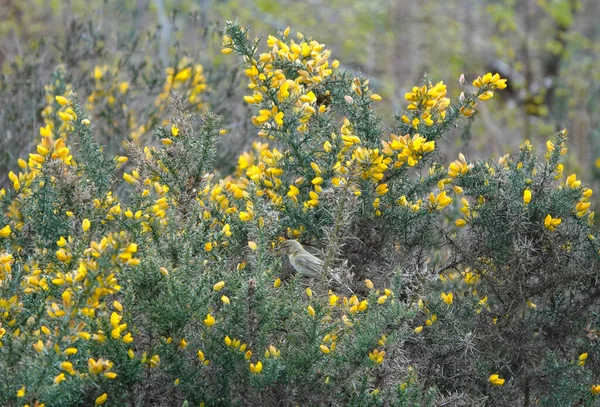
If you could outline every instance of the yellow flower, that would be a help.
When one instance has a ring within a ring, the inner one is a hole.
[[[204,247],[205,251],[210,252],[213,250],[213,244],[211,242],[207,242]]]
[[[21,398],[25,396],[26,390],[26,386],[23,386],[22,388],[18,390],[17,395],[17,397]]]
[[[249,221],[253,219],[253,215],[245,211],[241,211],[240,213],[239,211],[239,216],[240,220],[244,221],[245,222]]]
[[[549,213],[544,220],[544,225],[546,229],[550,231],[554,231],[561,223],[563,219],[557,218],[553,218]]]
[[[87,232],[91,225],[91,223],[88,219],[84,219],[82,223],[82,228],[84,232]]]
[[[570,186],[568,187],[575,189],[575,188],[579,188],[581,185],[581,181],[576,179],[576,174],[572,174],[570,175],[569,175],[566,181],[566,184]]]
[[[504,382],[505,384],[505,379],[500,378],[498,374],[494,374],[489,377],[489,381],[492,385],[499,386],[503,386]]]
[[[41,353],[43,351],[44,347],[43,341],[39,340],[31,346],[37,351],[35,352]]]
[[[312,297],[313,293],[311,289],[308,286],[305,291],[306,294],[308,298]]]
[[[280,287],[281,283],[281,279],[279,278],[280,277],[276,278],[273,284],[273,287],[276,288]]]
[[[223,295],[221,298],[221,300],[224,304],[228,304],[228,305],[230,304],[230,300],[227,296]]]
[[[385,353],[385,351],[379,351],[378,349],[374,349],[373,352],[369,353],[369,358],[376,364],[382,364],[384,359]]]
[[[321,352],[325,354],[329,354],[330,353],[330,349],[326,346],[327,345],[321,344],[319,348],[320,348]]]
[[[65,361],[60,364],[61,369],[71,374],[75,374],[72,363]]]
[[[224,281],[220,281],[215,284],[214,283],[213,290],[215,291],[219,291],[225,286],[225,282]]]
[[[68,99],[62,96],[58,95],[54,97],[56,98],[55,99],[58,104],[62,106],[68,105],[69,103]]]
[[[66,380],[65,374],[63,373],[61,373],[55,377],[54,380],[54,384],[58,385],[59,384],[63,381]]]
[[[251,363],[249,367],[250,371],[255,374],[257,374],[261,372],[263,367],[261,362],[259,361],[255,364]]]
[[[529,300],[527,300],[526,305],[531,309],[536,309],[537,307],[537,305],[531,301]]]
[[[444,292],[442,292],[440,296],[444,303],[448,304],[446,305],[451,305],[453,301],[453,293],[451,292],[447,294]]]
[[[298,195],[299,194],[299,190],[296,186],[292,185],[289,186],[289,190],[287,193],[288,196],[292,198]]]
[[[252,250],[254,251],[257,250],[257,246],[256,242],[252,241],[249,241],[248,243],[248,247]]]
[[[364,280],[366,287],[367,285],[367,288],[371,290],[374,289],[374,285],[372,281],[369,279],[365,279],[365,282]]]
[[[467,223],[465,219],[458,219],[455,221],[455,225],[458,227],[464,227]]]
[[[11,230],[10,225],[7,225],[1,229],[0,230],[0,236],[1,238],[5,238],[9,237],[12,231]]]
[[[483,77],[479,76],[475,81],[474,79],[473,85],[478,88],[486,87],[486,86],[490,89],[504,89],[508,86],[506,85],[507,79],[502,79],[498,73],[492,75],[492,73],[488,72]]]
[[[95,403],[95,405],[101,405],[105,403],[107,399],[107,393],[105,393],[100,396],[96,398]]]
[[[422,332],[423,328],[423,326],[419,326],[415,328],[414,331],[416,334],[420,334]]]
[[[388,184],[384,183],[385,184],[381,184],[376,187],[376,191],[377,195],[381,196],[386,194],[388,191]]]
[[[173,125],[171,128],[171,134],[175,137],[177,137],[179,133],[179,128],[177,126]]]
[[[591,393],[595,395],[596,395],[600,394],[600,384],[596,385],[592,385],[591,389]]]
[[[523,195],[523,200],[525,204],[529,204],[531,200],[531,196],[532,196],[531,192],[529,189],[525,189]]]
[[[378,94],[372,94],[370,97],[371,100],[376,101],[381,101],[382,99],[380,95]]]
[[[309,305],[307,308],[307,311],[310,316],[314,317],[315,315],[315,311],[313,307]]]
[[[215,325],[216,321],[214,317],[212,315],[208,314],[207,315],[203,322],[206,326],[211,327],[214,325]]]
[[[134,184],[137,181],[136,178],[131,175],[127,173],[124,173],[123,177],[126,182],[130,184]]]
[[[588,357],[588,353],[586,352],[579,355],[578,361],[578,365],[583,366],[584,366]]]
[[[153,355],[148,362],[149,367],[152,368],[157,368],[160,363],[160,359],[159,355]]]

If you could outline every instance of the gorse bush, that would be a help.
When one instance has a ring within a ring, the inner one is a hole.
[[[498,74],[484,74],[468,86],[461,77],[462,94],[452,102],[443,82],[433,83],[427,78],[406,95],[407,107],[391,130],[384,130],[375,108],[382,98],[372,91],[366,78],[342,71],[323,44],[299,33],[293,40],[288,29],[267,38],[265,52],[238,24],[226,24],[222,53],[239,55],[249,84],[245,101],[255,110],[251,122],[264,140],[240,155],[234,172],[225,176],[215,171],[216,148],[228,120],[207,111],[196,118],[205,84],[200,67],[185,62],[171,70],[146,128],[156,137],[146,145],[132,134],[125,146],[126,155],[112,156],[94,139],[94,131],[117,131],[95,111],[100,106],[132,129],[142,124],[118,102],[129,93],[127,84],[115,86],[104,68],[94,69],[95,90],[89,95],[74,95],[60,67],[49,84],[37,150],[19,162],[21,171],[8,173],[13,186],[1,191],[0,262],[0,401],[2,405],[342,405],[365,406],[496,405],[593,405],[600,390],[598,287],[597,279],[599,246],[589,206],[592,193],[573,175],[565,176],[561,159],[566,153],[567,131],[559,132],[540,159],[526,141],[518,154],[484,162],[470,162],[463,156],[445,166],[438,146],[451,129],[473,119],[478,107],[508,85]],[[322,276],[310,279],[294,272],[278,248],[287,238],[301,241],[324,262]],[[173,115],[166,121],[168,98]]]

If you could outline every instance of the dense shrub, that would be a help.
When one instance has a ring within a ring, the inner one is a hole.
[[[438,147],[450,130],[473,118],[478,106],[506,87],[506,80],[488,72],[469,85],[460,79],[464,92],[453,102],[444,83],[428,79],[405,95],[409,104],[392,129],[385,131],[375,106],[382,98],[371,90],[367,78],[341,71],[324,45],[299,33],[293,40],[288,29],[267,38],[265,53],[239,24],[226,24],[222,53],[239,55],[250,88],[245,100],[255,111],[251,121],[264,141],[239,156],[235,170],[226,177],[214,171],[216,148],[228,118],[207,112],[198,117],[195,95],[205,88],[199,67],[185,63],[169,71],[167,84],[193,81],[192,87],[165,88],[152,123],[155,139],[146,145],[134,137],[125,147],[128,156],[110,156],[92,133],[118,131],[94,111],[102,105],[107,113],[124,93],[101,67],[94,69],[95,89],[91,95],[74,95],[60,67],[49,84],[37,150],[19,162],[22,171],[8,173],[13,187],[1,191],[0,245],[0,375],[0,402],[4,405],[355,405],[593,405],[598,383],[598,247],[589,200],[592,193],[574,175],[564,176],[560,160],[566,152],[567,131],[559,132],[540,159],[527,141],[518,153],[496,161],[470,162],[463,156],[445,167]],[[277,248],[285,239],[298,239],[325,262],[322,277],[309,279],[295,273]],[[165,116],[168,96],[174,111],[169,121]]]

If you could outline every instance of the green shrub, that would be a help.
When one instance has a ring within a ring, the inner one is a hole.
[[[21,173],[9,172],[12,187],[1,191],[0,245],[0,375],[0,402],[4,405],[285,405],[398,406],[492,404],[592,405],[600,387],[591,387],[598,376],[597,289],[598,247],[588,200],[591,194],[574,176],[562,177],[566,131],[558,133],[541,160],[525,142],[518,155],[487,162],[468,162],[463,155],[446,167],[437,146],[450,130],[475,114],[477,107],[506,86],[506,80],[490,73],[476,79],[454,103],[447,96],[446,85],[427,80],[407,94],[408,107],[388,134],[374,106],[382,98],[371,91],[367,78],[340,71],[324,45],[299,34],[296,42],[287,30],[268,37],[266,53],[238,24],[226,24],[222,53],[240,55],[251,90],[245,99],[256,111],[251,121],[264,141],[239,156],[235,171],[223,177],[214,171],[217,145],[227,119],[208,112],[196,118],[183,88],[172,94],[173,116],[169,121],[156,120],[155,144],[126,143],[127,156],[110,157],[93,137],[94,131],[112,131],[94,112],[95,106],[109,106],[119,88],[103,83],[105,72],[96,73],[97,93],[90,114],[66,83],[63,69],[58,69],[48,90],[37,151],[21,162]],[[322,277],[310,279],[294,273],[278,248],[285,239],[299,239],[324,261]],[[199,71],[187,64],[178,70],[185,82]]]

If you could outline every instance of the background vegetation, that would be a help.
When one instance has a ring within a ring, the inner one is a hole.
[[[592,188],[600,171],[598,106],[599,6],[594,0],[403,2],[139,2],[4,2],[0,10],[0,207],[0,376],[0,405],[426,405],[597,405],[600,388],[598,245]],[[283,239],[298,239],[325,262],[322,278],[310,279],[296,274],[278,248]]]

